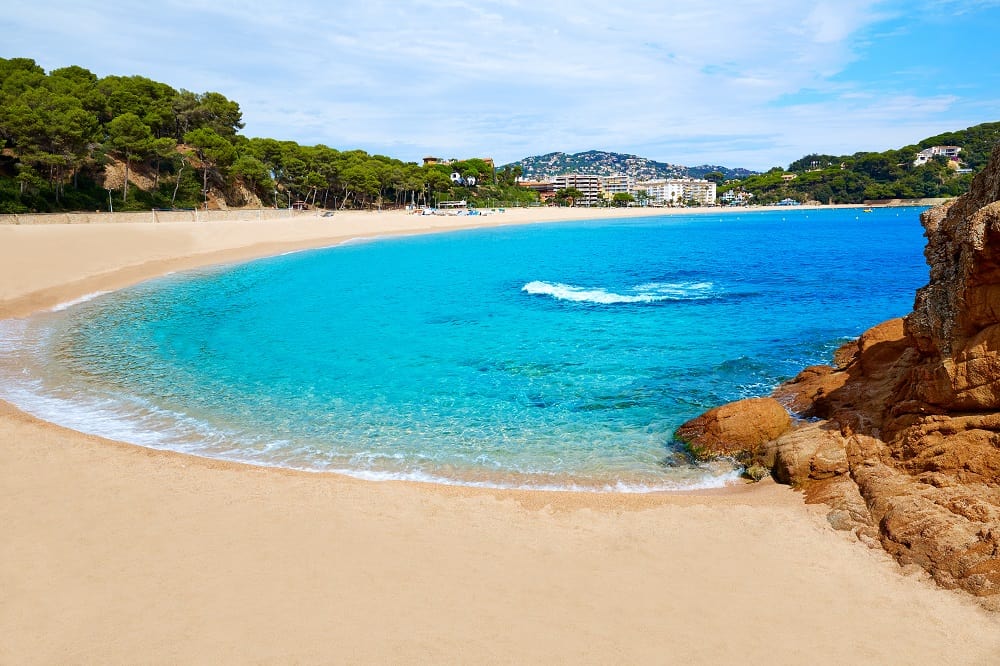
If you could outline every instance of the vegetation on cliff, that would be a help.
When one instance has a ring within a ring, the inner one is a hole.
[[[194,93],[138,76],[98,76],[76,65],[46,72],[31,59],[0,59],[0,213],[71,210],[120,210],[218,205],[287,206],[296,201],[338,208],[433,203],[438,200],[463,199],[477,205],[537,202],[537,194],[516,186],[510,170],[494,174],[492,167],[481,159],[425,166],[359,150],[342,151],[322,145],[303,146],[291,141],[243,137],[242,111],[237,103],[216,92]],[[461,174],[463,183],[452,183],[452,172]],[[463,185],[475,175],[476,187]]]

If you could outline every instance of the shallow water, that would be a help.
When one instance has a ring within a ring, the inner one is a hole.
[[[730,464],[690,465],[670,440],[678,424],[712,406],[741,397],[763,395],[806,365],[828,362],[835,347],[880,321],[907,313],[927,274],[917,209],[756,212],[510,227],[365,242],[169,276],[23,320],[0,321],[0,396],[47,420],[116,439],[221,458],[375,478],[403,478],[490,486],[638,491],[720,485],[736,476]]]

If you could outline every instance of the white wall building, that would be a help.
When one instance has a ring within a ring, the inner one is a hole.
[[[935,146],[923,150],[918,153],[913,163],[914,167],[924,165],[934,157],[938,155],[944,156],[950,160],[957,160],[962,147],[954,146]]]
[[[714,205],[716,201],[716,183],[707,180],[686,178],[682,179],[661,179],[636,182],[632,177],[621,175],[606,177],[584,174],[567,174],[553,177],[551,181],[555,191],[572,187],[581,191],[584,196],[576,205],[594,205],[599,198],[610,199],[617,193],[628,193],[638,200],[640,191],[646,191],[646,201],[652,205],[682,205],[690,201],[696,202],[700,205]]]
[[[635,191],[645,190],[650,204],[655,205],[664,205],[683,204],[692,200],[701,205],[714,205],[716,201],[716,183],[707,180],[687,178],[683,179],[662,179],[639,182],[635,184]]]
[[[716,202],[716,196],[717,184],[711,181],[700,179],[683,179],[682,184],[684,195],[684,202],[694,200],[701,205],[714,205]]]
[[[635,188],[637,193],[641,190],[645,190],[648,203],[654,205],[669,205],[682,203],[684,200],[683,193],[683,187],[679,179],[657,179],[636,183]]]

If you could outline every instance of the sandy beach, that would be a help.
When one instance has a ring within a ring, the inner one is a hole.
[[[971,597],[938,588],[920,571],[901,569],[891,558],[828,526],[822,510],[805,505],[800,494],[771,482],[693,493],[629,495],[503,491],[398,482],[366,482],[339,476],[252,467],[145,449],[66,430],[0,404],[0,663],[685,663],[991,664],[1000,662],[1000,615],[984,611]],[[513,209],[480,218],[374,213],[305,214],[292,220],[164,224],[0,225],[0,318],[23,317],[94,292],[117,289],[164,273],[340,243],[351,238],[434,232],[466,227],[647,214],[644,210]]]

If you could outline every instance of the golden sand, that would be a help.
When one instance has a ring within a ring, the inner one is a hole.
[[[770,483],[700,493],[631,495],[499,491],[398,482],[365,482],[333,475],[265,469],[143,449],[70,431],[0,406],[0,663],[632,663],[992,664],[1000,662],[1000,617],[981,610],[972,599],[934,587],[920,572],[902,570],[888,556],[828,527],[821,510],[804,505],[798,493]],[[481,219],[362,213],[269,222],[0,226],[0,317],[21,316],[96,291],[114,289],[166,272],[326,245],[361,236],[427,232],[478,224],[510,224],[607,213],[603,211],[513,211]]]

